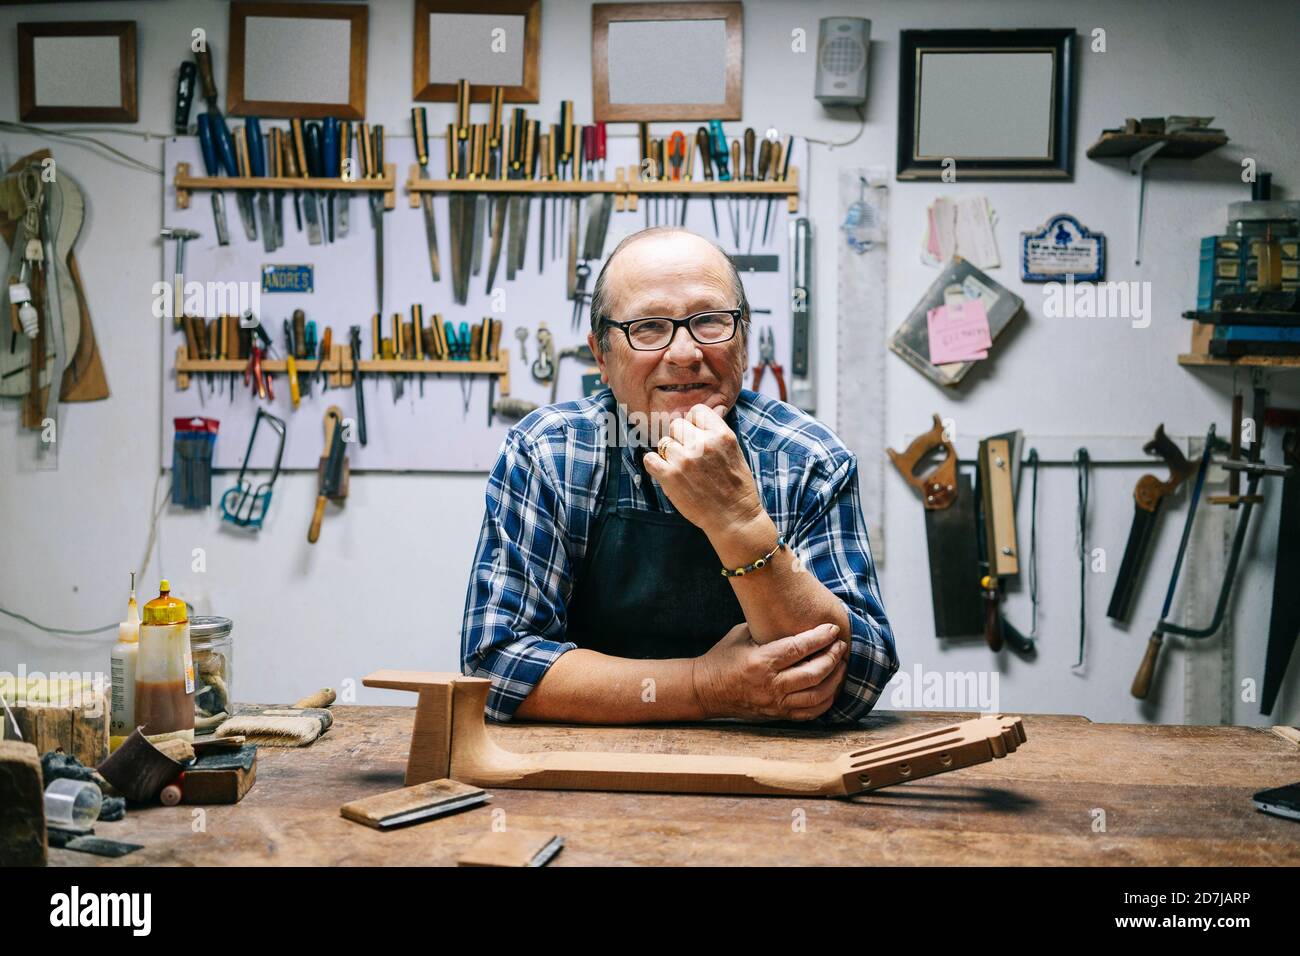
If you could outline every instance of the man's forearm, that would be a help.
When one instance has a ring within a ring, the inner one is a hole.
[[[793,549],[789,546],[775,555],[765,568],[728,579],[741,606],[754,641],[765,643],[826,623],[836,624],[840,627],[839,639],[849,641],[851,637],[849,618],[843,603],[812,574],[799,567]],[[710,540],[724,566],[731,568],[746,566],[772,549],[779,533],[768,515],[764,513],[749,522],[709,532]]]
[[[702,710],[696,696],[693,680],[693,661],[689,659],[643,660],[614,657],[578,647],[565,653],[553,664],[516,711],[517,716],[524,719],[584,723],[626,724],[702,720],[711,716]]]

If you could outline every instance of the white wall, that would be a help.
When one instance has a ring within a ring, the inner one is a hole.
[[[955,418],[960,434],[972,436],[1018,427],[1043,446],[1115,446],[1094,436],[1128,436],[1135,449],[1161,420],[1172,435],[1200,435],[1212,419],[1226,432],[1231,375],[1178,368],[1189,330],[1179,314],[1194,304],[1197,239],[1222,229],[1227,202],[1245,196],[1237,176],[1241,157],[1254,156],[1283,186],[1300,184],[1293,99],[1300,75],[1292,49],[1300,8],[1283,0],[1246,7],[1207,0],[1145,3],[747,2],[744,123],[829,140],[847,139],[857,128],[852,116],[826,113],[812,98],[813,55],[790,52],[790,30],[801,27],[815,38],[818,16],[855,13],[874,20],[870,97],[865,134],[850,150],[813,150],[807,208],[819,232],[817,295],[820,415],[834,423],[835,175],[841,164],[894,165],[899,30],[904,28],[1074,26],[1085,41],[1095,26],[1107,31],[1107,52],[1080,54],[1075,181],[1064,184],[892,184],[889,325],[901,320],[935,275],[917,259],[925,206],[936,194],[986,193],[996,210],[1003,265],[992,276],[1025,297],[1029,316],[968,389],[943,394],[891,355],[885,361],[888,433],[895,448],[925,427],[932,410]],[[378,667],[455,669],[465,583],[481,513],[482,475],[368,475],[352,483],[350,499],[316,548],[303,540],[314,498],[313,477],[283,475],[270,520],[255,541],[226,531],[214,514],[164,513],[148,581],[163,573],[201,610],[236,620],[238,697],[285,701],[325,684],[337,687]],[[121,617],[127,570],[140,566],[159,456],[161,375],[159,329],[149,316],[150,286],[161,271],[162,182],[79,146],[55,141],[54,154],[86,189],[89,210],[77,251],[113,395],[110,401],[65,407],[58,471],[32,472],[12,408],[0,409],[0,605],[61,627],[88,628]],[[1129,633],[1114,630],[1103,616],[1113,577],[1089,581],[1090,666],[1075,674],[1074,473],[1045,468],[1040,489],[1041,655],[1035,663],[995,662],[981,644],[941,650],[933,638],[921,508],[896,475],[887,480],[883,588],[905,669],[1000,671],[1000,707],[1011,711],[1081,713],[1102,721],[1182,720],[1182,661],[1170,661],[1158,703],[1141,708],[1126,691],[1157,612],[1178,529],[1167,523]],[[49,18],[138,20],[141,130],[170,130],[175,72],[196,25],[208,29],[224,91],[227,4],[188,2],[66,4],[0,8],[0,118],[17,119],[15,23]],[[1016,236],[1062,210],[1109,237],[1110,280],[1150,280],[1156,316],[1145,331],[1115,320],[1046,320],[1039,288],[1018,282]],[[1100,130],[1133,115],[1214,114],[1233,142],[1195,164],[1156,165],[1149,190],[1144,265],[1131,266],[1134,184],[1120,167],[1088,161],[1082,152]],[[590,117],[589,4],[545,0],[540,115],[555,115],[561,98],[573,98],[579,120]],[[411,2],[371,4],[367,118],[403,130],[409,118]],[[1235,605],[1237,676],[1261,679],[1277,511],[1265,508]],[[105,669],[109,634],[93,640],[49,637],[0,617],[0,669]],[[1089,542],[1108,548],[1112,576],[1125,542],[1135,470],[1096,471]],[[115,146],[154,165],[161,162],[161,142],[108,135]],[[6,164],[43,144],[40,137],[0,134],[0,157]],[[1295,723],[1300,707],[1294,678],[1275,716]],[[1236,703],[1234,720],[1261,724],[1256,704]],[[1027,598],[1013,594],[1008,614],[1027,625]],[[1296,405],[1295,387],[1282,378],[1277,403]],[[360,691],[360,701],[402,702],[401,695]],[[206,574],[190,571],[194,548],[206,549]],[[435,105],[430,126],[446,123],[451,107]]]

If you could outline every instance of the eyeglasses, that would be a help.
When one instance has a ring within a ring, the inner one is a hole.
[[[743,315],[742,309],[702,311],[682,319],[659,317],[646,317],[625,322],[617,322],[607,319],[604,324],[623,330],[631,349],[651,352],[669,347],[679,328],[684,326],[695,341],[700,344],[710,345],[723,343],[733,338]]]

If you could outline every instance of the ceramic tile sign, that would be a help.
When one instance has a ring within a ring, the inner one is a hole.
[[[295,265],[263,264],[262,271],[262,293],[312,293],[314,289],[314,269],[312,265]]]
[[[1098,281],[1105,277],[1105,235],[1098,233],[1092,233],[1071,215],[1062,213],[1052,217],[1040,230],[1021,233],[1021,271],[1023,280],[1029,282],[1050,282],[1070,279],[1077,282]]]

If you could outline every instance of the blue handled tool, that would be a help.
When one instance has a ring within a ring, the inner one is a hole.
[[[339,121],[333,117],[327,117],[323,124],[321,151],[322,149],[321,163],[322,175],[328,178],[339,178]],[[332,191],[327,194],[326,203],[326,225],[327,241],[334,241],[336,234],[335,209],[335,195]]]
[[[265,144],[258,118],[250,116],[245,122],[250,172],[253,177],[263,178],[267,175]],[[258,190],[255,195],[261,227],[264,250],[268,252],[275,251],[275,232],[271,214],[269,194],[263,190]]]
[[[212,119],[206,112],[198,115],[197,120],[200,143],[206,175],[210,177],[221,176],[216,142],[214,137]],[[219,245],[229,245],[229,238],[225,213],[224,194],[219,190],[214,190],[211,194],[213,217]]]

